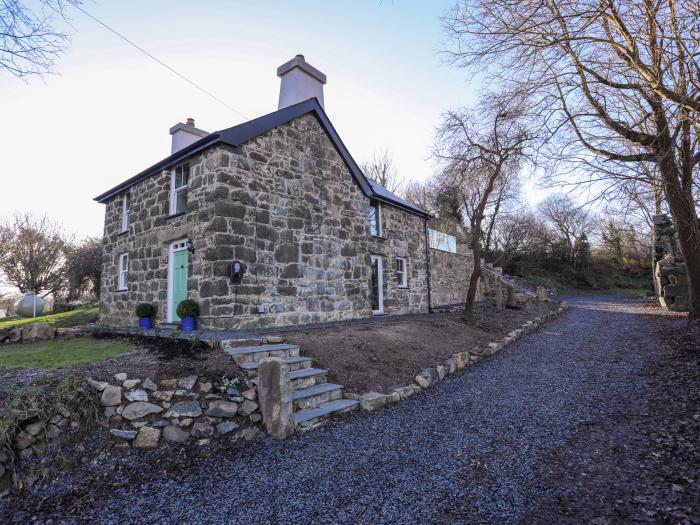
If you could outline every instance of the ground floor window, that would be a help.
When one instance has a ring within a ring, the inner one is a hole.
[[[399,287],[404,288],[408,287],[407,272],[407,268],[406,259],[402,257],[396,257],[396,272],[397,278],[399,285]]]
[[[119,290],[126,290],[128,286],[128,253],[124,253],[119,255],[119,264],[118,287]]]

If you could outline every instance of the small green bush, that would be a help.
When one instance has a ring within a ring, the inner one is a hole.
[[[199,314],[199,308],[198,303],[190,299],[186,299],[179,303],[177,307],[177,314],[180,318],[189,317],[197,317]]]
[[[156,314],[156,310],[155,306],[149,303],[140,303],[136,308],[135,312],[138,318],[151,318]]]

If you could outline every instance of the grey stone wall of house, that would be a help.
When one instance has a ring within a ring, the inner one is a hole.
[[[457,254],[430,248],[431,290],[431,307],[460,304],[465,302],[469,284],[469,278],[473,269],[473,259],[471,255]]]
[[[106,203],[100,302],[100,323],[107,325],[122,326],[135,324],[136,318],[134,311],[137,304],[144,302],[154,304],[158,311],[157,318],[164,321],[167,314],[169,246],[173,241],[189,237],[198,238],[211,211],[205,200],[205,164],[210,166],[216,157],[212,151],[190,158],[191,171],[188,195],[188,212],[170,217],[170,172],[166,171],[146,179],[129,189],[130,209],[128,231],[122,232],[122,206],[124,193]],[[128,288],[123,291],[118,289],[119,257],[123,252],[129,254]],[[202,264],[191,258],[189,274],[192,279],[201,276],[203,271]],[[201,247],[201,243],[194,242]]]
[[[256,138],[238,148],[216,146],[192,158],[187,213],[169,218],[170,171],[143,180],[130,189],[130,231],[121,234],[122,195],[114,198],[106,206],[101,307],[101,323],[118,326],[135,324],[134,308],[141,301],[158,305],[157,321],[167,320],[169,244],[176,240],[190,238],[195,250],[189,257],[188,297],[200,303],[200,325],[205,327],[245,329],[322,322],[371,316],[371,254],[381,255],[385,265],[385,313],[412,313],[428,311],[424,219],[387,205],[382,205],[383,238],[371,238],[368,218],[369,200],[361,191],[315,117],[307,114]],[[129,253],[129,290],[117,291],[118,263],[120,253]],[[399,289],[395,268],[396,256],[407,258],[409,277],[408,287]],[[229,267],[234,258],[248,265],[241,284],[231,283]]]
[[[384,282],[384,312],[388,314],[402,314],[428,312],[427,260],[425,238],[425,222],[422,218],[391,206],[381,205],[381,237],[369,237],[368,250],[370,254],[380,255],[382,259]],[[396,257],[405,258],[407,267],[407,286],[402,289],[397,272]]]

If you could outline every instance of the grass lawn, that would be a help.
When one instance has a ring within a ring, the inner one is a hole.
[[[96,307],[86,307],[64,312],[44,315],[33,318],[26,318],[12,319],[0,321],[0,329],[10,326],[20,326],[39,321],[50,324],[58,328],[65,328],[83,325],[97,321],[99,309]]]
[[[64,340],[52,340],[40,342],[8,345],[0,348],[0,368],[60,368],[105,360],[125,352],[131,351],[136,348],[129,343],[88,337],[81,337]]]

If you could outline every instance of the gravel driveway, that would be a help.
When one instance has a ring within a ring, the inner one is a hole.
[[[103,523],[220,523],[252,524],[269,523],[298,524],[315,523],[496,523],[547,522],[546,516],[531,515],[540,500],[549,500],[559,487],[549,485],[542,467],[548,455],[576,435],[587,423],[613,417],[621,411],[642,410],[649,387],[640,372],[657,347],[655,322],[638,310],[638,301],[630,297],[597,295],[570,298],[571,308],[558,318],[477,365],[446,379],[439,386],[375,414],[353,413],[321,428],[280,443],[261,436],[235,456],[205,459],[185,476],[115,490],[107,499],[97,502],[87,521]]]

